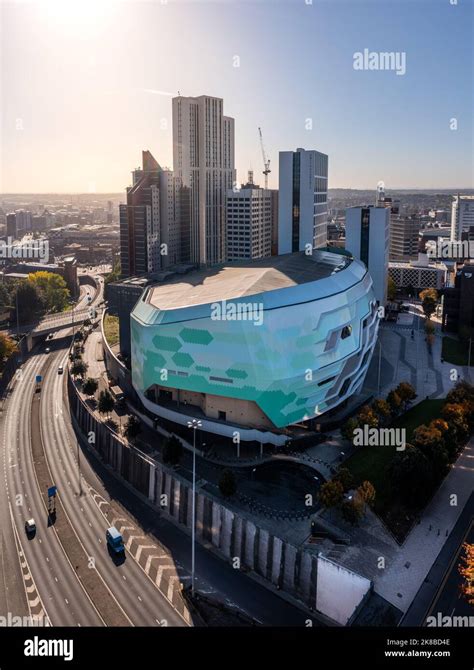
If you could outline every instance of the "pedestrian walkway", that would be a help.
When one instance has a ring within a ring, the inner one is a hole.
[[[414,527],[392,561],[374,577],[375,591],[404,612],[408,609],[413,599],[455,525],[473,489],[474,475],[474,439],[471,439],[427,507],[418,525]]]

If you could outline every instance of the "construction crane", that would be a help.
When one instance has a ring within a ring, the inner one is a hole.
[[[263,158],[264,168],[263,173],[265,177],[265,189],[269,188],[268,187],[268,174],[271,172],[270,167],[270,159],[267,158],[263,142],[263,138],[260,126],[258,129],[259,133],[261,149]]]

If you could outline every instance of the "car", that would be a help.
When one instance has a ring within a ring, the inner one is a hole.
[[[25,531],[29,536],[33,536],[36,532],[36,526],[34,518],[30,518],[32,519],[28,519],[25,523]]]
[[[46,354],[50,353],[50,348],[48,347],[45,348],[45,353],[48,353]]]
[[[58,369],[58,374],[61,374],[59,375],[63,374],[64,371],[63,366],[59,366]]]

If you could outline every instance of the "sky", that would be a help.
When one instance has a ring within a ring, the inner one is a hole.
[[[262,128],[265,147],[271,162],[270,187],[278,187],[278,152],[303,147],[329,154],[329,188],[374,188],[382,180],[387,188],[473,188],[473,0],[121,0],[0,0],[0,193],[122,192],[131,181],[130,171],[140,164],[142,149],[149,149],[161,165],[172,167],[171,99],[175,95],[213,95],[224,99],[224,113],[235,118],[236,169],[239,181],[246,179],[247,169],[254,169],[256,182],[263,182],[258,126]],[[395,70],[354,69],[354,53],[367,51],[404,53],[406,73],[398,75]]]

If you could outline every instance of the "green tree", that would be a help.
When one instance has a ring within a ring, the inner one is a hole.
[[[26,280],[22,280],[17,285],[14,299],[15,309],[18,304],[18,315],[20,323],[20,329],[22,324],[25,325],[35,321],[44,311],[43,299],[39,290],[35,285]]]
[[[0,366],[7,359],[10,357],[13,352],[17,350],[17,343],[11,338],[4,333],[0,331]]]
[[[99,393],[98,404],[98,409],[99,413],[107,415],[107,419],[109,417],[115,406],[115,402],[113,397],[110,392],[106,389],[107,390],[103,390]]]
[[[0,283],[0,308],[3,309],[12,306],[14,301],[14,296],[12,297],[4,282]]]
[[[390,277],[388,277],[387,286],[387,297],[389,301],[391,301],[395,300],[397,292],[395,281]]]
[[[88,396],[94,396],[98,388],[98,381],[92,377],[88,377],[84,382],[82,388],[83,393]]]
[[[354,479],[352,474],[348,468],[339,468],[337,472],[332,481],[340,482],[342,484],[344,492],[349,491],[353,487],[354,483]]]
[[[432,288],[428,288],[420,292],[419,296],[422,302],[422,308],[425,315],[429,320],[434,312],[435,312],[438,300],[438,295],[436,290]]]
[[[462,595],[470,605],[474,605],[474,544],[472,544],[465,542],[462,547],[462,553],[460,561],[458,565],[458,571],[463,580],[460,590]]]
[[[180,461],[182,457],[183,451],[183,446],[181,441],[174,435],[169,435],[166,439],[163,446],[162,452],[162,456],[163,462],[173,465],[177,465]]]
[[[342,503],[344,492],[343,484],[339,481],[329,480],[331,481],[326,482],[320,487],[318,495],[319,500],[322,506],[327,509],[338,506]]]
[[[218,485],[221,493],[224,497],[231,497],[236,493],[237,487],[236,477],[232,471],[228,469],[224,469],[220,477]]]
[[[129,441],[133,441],[140,433],[142,429],[140,420],[135,415],[131,415],[128,419],[126,425],[124,433]]]
[[[69,290],[63,277],[55,273],[43,271],[28,274],[28,282],[37,288],[41,296],[43,305],[48,312],[59,312],[64,310],[68,303],[70,296]]]
[[[83,378],[86,373],[87,373],[88,367],[87,363],[86,363],[80,359],[75,359],[71,367],[71,373],[73,377],[79,377]]]

